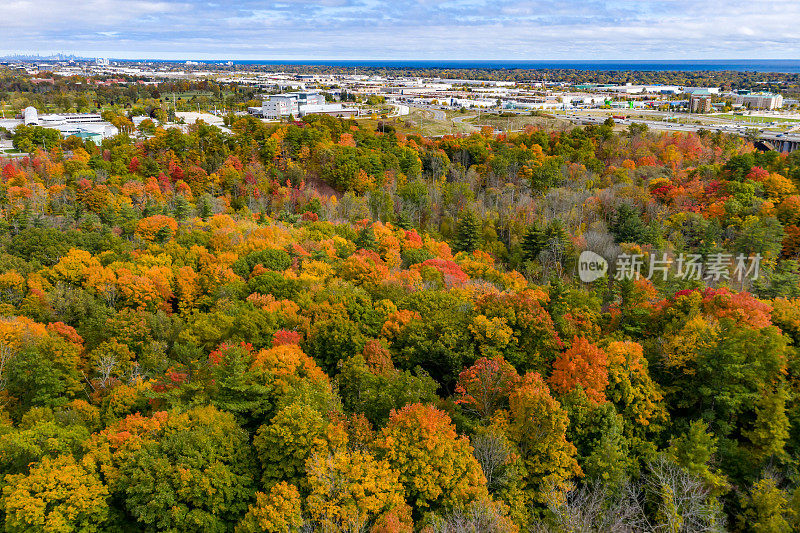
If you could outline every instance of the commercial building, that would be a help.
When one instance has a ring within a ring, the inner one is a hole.
[[[293,98],[281,96],[273,96],[262,103],[261,112],[260,114],[265,118],[276,119],[287,116],[299,116],[299,106],[297,100]]]
[[[36,126],[58,130],[63,137],[77,136],[83,139],[90,139],[98,143],[104,139],[112,137],[119,133],[118,128],[103,120],[100,114],[87,113],[83,114],[72,113],[40,115],[35,107],[28,107],[23,111],[21,120],[5,121],[4,127],[11,129],[19,125]]]
[[[384,86],[381,92],[386,94],[409,95],[423,94],[436,92],[449,91],[453,89],[453,85],[449,83],[434,83],[408,82],[404,84],[393,86]]]
[[[25,126],[32,125],[38,125],[39,123],[38,112],[36,108],[32,107],[26,107],[23,112],[23,122]]]
[[[295,92],[291,93],[285,93],[278,96],[292,98],[296,100],[299,105],[320,105],[325,104],[326,101],[324,95],[313,92]]]
[[[644,93],[668,95],[686,93],[693,93],[699,91],[703,91],[709,94],[719,94],[719,88],[713,87],[693,87],[670,85],[640,85],[627,84],[618,86],[604,86],[595,88],[594,91],[602,91],[626,94],[639,94]]]
[[[38,125],[44,127],[52,127],[67,124],[76,124],[99,123],[104,122],[100,114],[96,113],[74,113],[52,114],[40,115],[35,107],[28,107],[23,112],[23,121],[25,125]]]
[[[711,111],[712,107],[712,99],[710,95],[703,91],[697,91],[689,95],[689,101],[688,105],[690,113],[707,113]]]
[[[645,93],[668,94],[676,94],[682,91],[679,86],[656,85],[634,85],[629,83],[621,86],[604,87],[602,91],[626,94],[640,94]]]
[[[354,116],[358,116],[359,112],[358,108],[346,108],[341,105],[343,104],[307,104],[299,107],[300,116],[305,116],[311,114],[325,114],[342,118],[349,118]]]
[[[249,110],[254,114],[263,116],[265,118],[274,119],[278,119],[289,116],[301,116],[301,106],[314,105],[325,105],[325,96],[318,93],[304,92],[294,92],[275,95],[270,95],[267,100],[263,101],[259,113],[257,108]]]
[[[766,109],[770,110],[783,107],[783,97],[779,94],[764,92],[754,92],[752,93],[738,94],[734,95],[734,103],[751,109]]]
[[[696,93],[698,92],[702,92],[706,94],[717,95],[721,92],[719,87],[692,87],[686,86],[682,88],[682,92],[688,94]]]
[[[686,92],[689,96],[689,113],[707,113],[711,112],[712,104],[711,97],[712,93],[707,89],[694,89]]]
[[[97,145],[103,140],[117,135],[119,131],[116,127],[108,123],[78,124],[67,123],[53,128],[59,130],[63,137],[76,136],[84,140],[88,139],[94,141]]]

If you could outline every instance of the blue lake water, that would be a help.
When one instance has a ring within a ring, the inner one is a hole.
[[[493,60],[489,61],[455,60],[280,60],[246,60],[234,61],[235,64],[306,65],[353,67],[420,68],[518,69],[569,69],[591,71],[721,71],[795,73],[800,73],[800,60],[741,59],[743,60],[681,60],[657,61],[653,60],[627,61],[511,61]],[[214,63],[220,61],[202,61],[202,63]]]

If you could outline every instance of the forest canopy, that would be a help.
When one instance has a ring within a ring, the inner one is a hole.
[[[797,349],[800,342],[800,155],[758,152],[744,139],[717,133],[655,133],[636,126],[616,133],[609,124],[556,132],[530,127],[523,132],[427,138],[313,114],[300,122],[268,125],[248,116],[233,121],[230,134],[201,122],[182,129],[147,125],[148,132],[125,131],[99,145],[73,137],[48,142],[32,128],[15,133],[32,153],[0,163],[0,520],[5,531],[269,531],[490,531],[792,531],[800,528],[800,387]],[[607,261],[609,270],[587,283],[580,278],[579,256],[587,250]],[[706,266],[694,276],[681,274],[680,256]],[[617,275],[633,256],[641,263],[629,276]],[[750,262],[737,278],[737,257]]]

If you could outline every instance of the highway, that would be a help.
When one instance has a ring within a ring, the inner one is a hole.
[[[393,108],[392,112],[388,117],[392,117],[405,116],[410,113],[410,107],[406,105],[390,103],[389,105]]]
[[[658,110],[636,109],[635,113],[641,115],[650,115],[654,118],[636,118],[614,119],[616,125],[627,126],[633,123],[644,124],[651,129],[659,131],[697,132],[701,130],[725,133],[744,137],[754,130],[758,130],[760,139],[767,141],[778,149],[795,149],[795,145],[800,145],[800,131],[793,131],[800,129],[800,124],[793,126],[788,124],[770,123],[756,123],[744,124],[740,122],[733,122],[725,118],[712,115],[703,115],[699,117],[708,123],[704,124],[680,123],[657,119],[657,117],[672,119],[697,120],[699,115],[681,113],[666,113]],[[601,115],[567,111],[567,113],[552,115],[557,118],[569,121],[577,125],[599,125],[612,116],[610,113]],[[430,114],[435,121],[446,121],[447,117],[444,106],[416,105],[411,107]],[[487,110],[482,113],[489,114],[507,113],[528,114],[529,110]],[[476,114],[452,116],[453,123],[460,123],[475,118]],[[778,125],[789,128],[785,131],[763,131],[767,128],[774,128]],[[616,112],[621,115],[629,111],[621,109]]]
[[[613,119],[616,125],[629,125],[633,123],[645,124],[650,128],[655,130],[668,131],[696,132],[700,130],[720,132],[742,136],[746,136],[749,132],[755,128],[728,123],[715,125],[707,125],[674,123],[656,120],[626,119]],[[780,142],[786,141],[793,142],[800,142],[800,133],[788,133],[764,131],[759,133],[759,138],[766,140]],[[576,124],[588,125],[593,124],[599,125],[603,123],[607,117],[596,117],[574,114],[566,114],[564,118]]]
[[[456,116],[452,119],[454,123],[462,123],[466,120],[474,119],[475,118],[479,116],[480,115],[462,115],[460,116]],[[473,126],[477,131],[478,128]]]
[[[409,106],[409,107],[423,111],[432,114],[432,120],[439,121],[446,121],[446,114],[443,110],[430,106]]]

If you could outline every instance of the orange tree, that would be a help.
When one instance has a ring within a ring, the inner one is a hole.
[[[473,455],[469,440],[463,436],[458,436],[448,416],[436,408],[419,404],[412,404],[392,413],[388,425],[382,431],[375,443],[376,456],[386,461],[399,475],[399,479],[404,488],[406,500],[411,506],[416,518],[421,519],[432,512],[447,511],[487,495],[486,480],[480,466]]]

